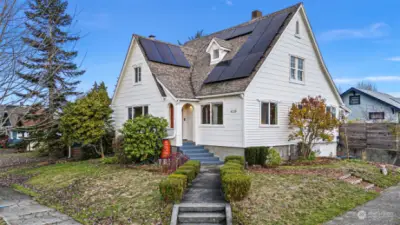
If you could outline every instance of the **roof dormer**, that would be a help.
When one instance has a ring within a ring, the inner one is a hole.
[[[231,44],[228,42],[224,40],[217,38],[213,38],[210,43],[206,50],[207,53],[210,54],[210,65],[216,64],[220,62],[231,49]]]

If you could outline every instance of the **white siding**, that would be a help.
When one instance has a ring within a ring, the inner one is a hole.
[[[293,143],[288,141],[288,136],[291,131],[288,125],[288,114],[292,103],[299,102],[303,97],[320,95],[327,100],[327,104],[335,106],[338,111],[340,103],[335,94],[334,88],[330,85],[327,77],[324,73],[316,52],[313,47],[312,40],[307,31],[307,28],[303,16],[298,12],[290,22],[273,49],[248,87],[245,94],[245,147],[254,146],[270,146],[287,145]],[[278,126],[272,127],[264,127],[260,126],[260,101],[269,100],[278,101]],[[289,81],[290,75],[290,55],[292,55],[304,58],[304,74],[305,84],[300,84],[292,83]],[[295,36],[295,27],[298,19],[300,26],[300,38]]]
[[[222,146],[231,147],[243,147],[243,99],[238,96],[234,96],[230,97],[226,97],[201,100],[198,105],[198,113],[196,113],[198,124],[197,122],[198,130],[198,139],[197,144],[206,145]],[[201,105],[205,104],[209,104],[210,102],[223,103],[223,125],[205,125],[201,124]]]
[[[127,107],[130,106],[149,105],[149,114],[155,116],[168,118],[169,113],[168,110],[168,103],[172,103],[171,97],[167,95],[168,96],[165,100],[161,95],[154,78],[137,43],[135,40],[127,57],[126,62],[120,77],[120,83],[116,90],[113,102],[113,109],[114,111],[113,116],[115,123],[116,129],[120,129],[128,117]],[[142,80],[140,84],[134,84],[134,65],[141,65]]]

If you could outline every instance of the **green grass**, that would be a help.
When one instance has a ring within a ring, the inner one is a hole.
[[[259,173],[251,173],[252,181],[252,185],[250,193],[247,198],[239,202],[231,202],[234,215],[235,224],[295,224],[303,224],[307,225],[318,224],[325,222],[357,206],[375,198],[379,194],[375,192],[367,192],[360,188],[341,181],[319,176],[283,175],[278,175]]]
[[[30,189],[23,186],[19,184],[12,184],[11,188],[12,187],[15,190],[29,196],[33,197],[37,197],[38,195],[38,194]]]
[[[393,171],[389,170],[389,174],[387,176],[383,176],[380,171],[380,169],[375,166],[362,161],[352,160],[345,160],[339,161],[329,164],[323,165],[317,165],[295,166],[282,166],[278,169],[299,170],[316,169],[314,170],[322,169],[320,170],[326,169],[330,169],[342,171],[345,173],[351,173],[356,176],[361,178],[366,181],[372,183],[381,188],[386,188],[398,184],[400,181],[400,173]]]
[[[21,153],[8,153],[0,154],[0,157],[3,159],[20,158],[34,158],[38,157],[38,156],[37,152],[25,152]]]
[[[29,168],[15,169],[5,172],[17,175],[30,176],[30,179],[23,185],[14,185],[13,187],[17,190],[35,197],[39,203],[52,207],[70,216],[84,224],[153,224],[163,221],[163,224],[169,222],[172,205],[167,204],[162,201],[158,189],[158,184],[164,176],[157,173],[148,172],[142,168],[134,169],[125,168],[115,165],[106,165],[102,164],[98,161],[85,161],[81,162],[73,162],[57,164],[35,168]]]

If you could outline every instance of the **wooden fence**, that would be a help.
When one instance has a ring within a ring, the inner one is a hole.
[[[396,135],[396,130],[400,130],[400,125],[393,123],[355,123],[351,124],[345,124],[341,126],[339,130],[340,134],[339,145],[340,143],[340,150],[338,151],[338,155],[346,155],[346,138],[350,154],[362,158],[362,157],[370,161],[389,163],[393,164],[397,164],[396,161],[400,161],[400,140],[399,135]],[[399,159],[397,159],[397,155],[399,155]]]

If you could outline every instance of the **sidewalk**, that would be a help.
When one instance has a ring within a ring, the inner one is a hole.
[[[387,189],[377,198],[367,203],[352,210],[347,212],[341,216],[337,217],[331,221],[324,224],[327,225],[400,225],[400,184],[396,185]]]
[[[43,225],[47,224],[70,225],[80,225],[80,224],[68,216],[59,212],[54,209],[43,206],[38,203],[30,198],[30,197],[17,192],[10,188],[0,187],[0,216],[10,225]]]

